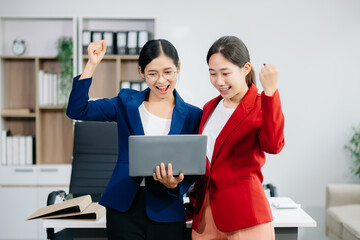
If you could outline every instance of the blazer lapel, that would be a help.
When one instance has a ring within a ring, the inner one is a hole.
[[[138,108],[144,101],[150,90],[149,88],[148,88],[143,91],[131,95],[126,107],[127,114],[129,121],[129,123],[134,135],[144,135],[144,132],[139,112]]]
[[[227,122],[224,127],[221,131],[216,140],[213,152],[211,163],[211,169],[214,164],[219,153],[226,139],[233,131],[242,121],[249,113],[254,107],[258,89],[252,84],[251,86]]]
[[[204,127],[205,124],[207,120],[216,106],[217,106],[218,103],[222,98],[220,94],[219,96],[211,100],[207,106],[203,109],[203,112],[200,124],[199,130],[199,134],[202,134]]]
[[[174,134],[180,134],[188,114],[188,110],[185,103],[175,89],[174,90],[175,102],[175,106],[173,110],[171,124],[170,128],[169,135]]]

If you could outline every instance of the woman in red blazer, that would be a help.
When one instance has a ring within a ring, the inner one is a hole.
[[[270,207],[262,186],[263,177],[261,169],[265,162],[265,153],[278,154],[284,146],[284,120],[277,88],[278,72],[274,65],[264,65],[259,75],[264,90],[260,95],[255,85],[254,73],[247,48],[241,40],[232,36],[226,36],[217,40],[210,49],[207,56],[211,82],[221,95],[205,104],[200,125],[199,133],[208,136],[206,174],[197,178],[191,197],[194,203],[192,239],[252,239],[257,240],[274,239],[273,220]]]

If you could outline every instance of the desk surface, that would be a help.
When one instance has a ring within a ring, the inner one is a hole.
[[[273,203],[294,203],[294,201],[289,198],[283,197],[276,197],[272,198],[268,198],[271,207],[274,220],[273,223],[275,227],[316,227],[316,221],[307,214],[302,208],[288,209],[278,209],[272,206]],[[106,216],[97,221],[81,220],[43,220],[43,227],[46,228],[106,228]],[[191,222],[187,222],[187,226],[191,228]]]

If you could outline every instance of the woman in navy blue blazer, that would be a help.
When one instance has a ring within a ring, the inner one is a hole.
[[[165,165],[157,166],[157,170],[153,177],[129,177],[128,139],[129,135],[149,135],[190,134],[197,133],[202,111],[198,108],[184,102],[175,89],[175,86],[180,68],[180,64],[177,52],[174,46],[166,40],[161,39],[148,41],[141,50],[138,62],[140,75],[146,81],[148,88],[141,92],[129,89],[122,89],[117,96],[110,99],[104,99],[89,101],[88,94],[94,71],[105,55],[106,49],[106,44],[104,40],[92,43],[88,47],[89,59],[81,75],[74,78],[72,90],[69,99],[67,114],[72,119],[92,121],[116,121],[118,126],[118,137],[119,149],[118,160],[108,185],[99,203],[107,208],[107,231],[109,239],[168,239],[171,233],[171,239],[184,239],[185,231],[185,213],[183,203],[183,196],[195,179],[189,176],[185,177],[182,173],[177,177],[172,176],[171,165],[168,166],[168,172],[164,174]]]

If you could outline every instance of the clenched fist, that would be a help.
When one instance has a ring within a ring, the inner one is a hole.
[[[264,65],[259,74],[260,81],[266,95],[269,96],[273,96],[276,90],[277,90],[278,72],[277,68],[272,64],[268,65]]]
[[[92,77],[98,64],[100,63],[104,56],[105,55],[107,46],[105,40],[100,40],[102,41],[94,42],[90,43],[88,47],[88,54],[89,58],[87,64],[86,64],[82,73],[80,79],[83,79]]]
[[[90,63],[96,65],[100,63],[104,56],[105,55],[107,46],[105,40],[100,40],[102,41],[94,42],[90,43],[88,47],[88,51],[89,61]]]

